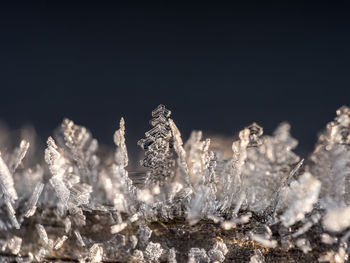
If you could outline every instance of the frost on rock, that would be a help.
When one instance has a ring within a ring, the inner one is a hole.
[[[138,144],[146,151],[141,163],[148,171],[135,170],[130,164],[125,137],[126,130],[124,118],[120,119],[119,127],[114,134],[115,150],[98,149],[97,141],[86,128],[65,119],[53,136],[48,138],[44,164],[36,154],[29,156],[31,149],[28,144],[34,140],[21,138],[21,143],[15,148],[1,143],[3,135],[0,127],[0,242],[0,259],[6,262],[43,262],[59,260],[86,262],[193,262],[222,262],[235,261],[256,263],[293,261],[300,262],[346,262],[349,250],[350,224],[350,161],[350,109],[344,106],[338,110],[336,117],[319,137],[315,150],[310,157],[302,160],[293,152],[298,143],[290,134],[290,124],[284,123],[280,124],[272,135],[263,135],[263,128],[254,123],[240,131],[237,139],[223,140],[221,144],[210,138],[203,139],[202,131],[193,131],[184,145],[178,128],[170,117],[170,111],[160,104],[152,113],[152,128]],[[131,156],[130,163],[136,159]]]
[[[174,175],[173,167],[175,163],[173,157],[172,149],[174,141],[169,122],[169,117],[171,113],[164,105],[160,105],[152,111],[152,119],[149,123],[154,127],[145,133],[146,138],[138,141],[138,145],[145,150],[145,158],[140,162],[142,166],[150,169],[147,176],[148,183],[152,184],[156,184],[163,185],[168,181],[172,179]]]

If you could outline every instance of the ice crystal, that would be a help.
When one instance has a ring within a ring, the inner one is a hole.
[[[170,250],[169,248],[168,254],[168,258],[167,256],[168,263],[177,263],[176,256],[176,252],[175,248],[171,248]]]
[[[257,249],[254,251],[254,255],[250,258],[250,263],[265,263],[265,258],[259,249]]]
[[[43,183],[39,182],[38,182],[30,198],[27,203],[27,209],[25,215],[25,217],[28,217],[33,216],[37,208],[37,206],[36,206],[42,191],[43,191],[44,185]]]
[[[330,231],[335,232],[339,232],[349,227],[350,225],[350,206],[346,206],[348,207],[340,208],[330,209],[324,217],[322,223],[325,228]]]
[[[45,152],[45,159],[49,166],[51,172],[53,176],[50,180],[51,185],[53,186],[60,201],[60,204],[64,210],[69,209],[73,211],[77,214],[82,214],[80,205],[87,205],[89,202],[90,194],[92,191],[92,187],[89,185],[80,183],[81,178],[78,170],[59,152],[59,148],[56,145],[54,139],[50,137],[47,142],[48,146]],[[69,146],[74,147],[73,138],[69,137]]]
[[[103,253],[103,248],[98,244],[94,244],[90,249],[90,257],[89,255],[90,261],[92,263],[98,263],[102,261]]]
[[[304,219],[306,213],[311,212],[315,203],[317,202],[319,191],[320,191],[321,183],[309,173],[305,173],[300,177],[299,181],[293,181],[290,186],[291,187],[286,188],[282,198],[285,199],[287,209],[281,216],[281,220],[284,226],[288,227],[292,225],[296,222]]]
[[[266,247],[271,248],[275,248],[277,245],[277,241],[273,239],[272,238],[272,233],[269,227],[267,226],[265,226],[263,230],[259,229],[256,229],[250,232],[250,238],[255,241]]]
[[[256,134],[256,128],[254,128],[253,142],[252,147],[247,148],[247,156],[243,170],[243,181],[242,183],[245,190],[246,202],[250,210],[257,213],[264,213],[269,210],[275,205],[279,188],[288,176],[292,166],[299,161],[299,157],[291,151],[297,146],[297,141],[291,137],[289,132],[290,128],[289,124],[283,123],[275,129],[274,136],[265,136],[261,138],[261,144],[257,146],[257,140],[256,136],[263,134],[260,132]],[[251,130],[248,126],[249,132],[249,138],[252,138]],[[251,126],[257,127],[256,124]]]
[[[350,109],[343,105],[337,112],[337,116],[332,122],[328,123],[324,132],[320,135],[315,149],[310,158],[312,162],[309,168],[312,174],[316,175],[322,183],[321,194],[321,204],[326,208],[334,206],[342,206],[350,204],[350,188],[349,181],[350,171],[349,167],[350,153]]]
[[[161,256],[163,252],[163,250],[160,244],[158,243],[149,242],[145,250],[145,254],[146,258],[147,258],[151,261],[157,261]]]
[[[188,262],[191,263],[209,263],[210,261],[210,260],[205,250],[206,249],[195,248],[191,248],[188,254],[188,258],[189,258]]]
[[[264,263],[277,255],[298,253],[298,260],[304,256],[304,263],[316,258],[321,262],[346,262],[348,257],[350,230],[350,169],[350,109],[344,106],[339,109],[335,118],[320,135],[313,153],[304,160],[294,153],[297,142],[290,134],[290,124],[281,123],[272,135],[263,135],[262,127],[254,123],[241,130],[236,139],[220,144],[204,136],[201,131],[193,131],[184,145],[180,131],[170,116],[170,111],[160,104],[152,113],[152,128],[138,144],[146,151],[141,163],[147,171],[129,168],[129,160],[125,137],[126,131],[124,118],[120,118],[119,127],[114,134],[115,152],[100,154],[97,141],[88,129],[65,118],[52,137],[48,138],[44,164],[35,160],[36,156],[27,156],[31,149],[33,140],[21,138],[19,147],[0,149],[0,258],[11,256],[19,262],[67,260],[83,262],[185,262],[224,262],[237,259],[254,263]],[[232,145],[232,153],[227,153],[227,145]],[[184,249],[183,242],[188,242],[190,248]]]
[[[152,119],[149,123],[154,127],[145,133],[146,138],[139,140],[138,144],[146,151],[145,157],[141,162],[142,165],[150,169],[147,180],[148,179],[150,183],[154,183],[164,185],[166,181],[170,180],[174,176],[174,172],[172,168],[174,165],[174,161],[172,157],[173,140],[173,136],[171,130],[169,122],[169,117],[171,113],[164,105],[160,105],[152,111]]]
[[[13,236],[9,241],[7,245],[8,245],[8,247],[13,254],[17,255],[20,251],[22,242],[22,238],[21,238],[17,236]]]

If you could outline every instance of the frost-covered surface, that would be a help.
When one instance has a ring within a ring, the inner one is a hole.
[[[304,160],[292,151],[297,147],[297,140],[291,137],[289,123],[281,123],[272,135],[264,135],[262,126],[254,123],[241,130],[232,144],[230,156],[226,158],[226,145],[217,144],[212,148],[210,138],[204,138],[202,131],[193,131],[186,143],[165,105],[159,105],[152,113],[151,128],[138,143],[144,151],[139,173],[131,173],[128,168],[129,160],[125,135],[127,126],[124,117],[120,119],[119,126],[114,135],[115,148],[113,156],[100,155],[97,141],[89,130],[66,118],[48,141],[43,160],[30,152],[35,140],[21,138],[18,147],[0,147],[0,253],[1,261],[10,262],[14,260],[18,262],[72,260],[82,262],[256,262],[283,262],[291,258],[298,262],[344,262],[348,259],[350,230],[350,111],[345,105],[339,109],[334,120],[330,122],[320,136],[313,153]]]

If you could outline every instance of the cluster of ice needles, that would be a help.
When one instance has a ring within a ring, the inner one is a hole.
[[[160,104],[152,113],[151,128],[137,144],[144,150],[144,158],[139,162],[145,171],[132,176],[128,172],[128,156],[125,138],[125,122],[121,117],[119,129],[114,134],[115,149],[113,157],[100,153],[97,140],[93,138],[89,130],[66,119],[47,141],[44,162],[40,162],[39,153],[30,152],[33,142],[23,139],[15,149],[1,147],[0,164],[0,255],[2,262],[35,262],[69,260],[85,262],[234,262],[237,255],[237,248],[250,251],[243,260],[256,263],[271,262],[267,259],[277,249],[285,253],[298,251],[320,262],[346,262],[348,258],[350,230],[350,109],[344,106],[337,110],[336,116],[320,135],[314,151],[306,160],[302,159],[292,151],[297,145],[297,140],[290,136],[290,124],[281,123],[272,135],[263,135],[263,128],[254,123],[240,131],[229,155],[225,149],[227,143],[211,145],[211,139],[203,139],[201,131],[193,131],[185,144],[182,139],[181,134],[174,121],[170,118],[171,112]],[[197,235],[214,232],[214,238],[210,237],[192,246],[189,238],[187,243],[182,240],[184,232],[191,236],[191,229],[198,229]],[[202,225],[215,227],[214,231],[197,227]],[[6,138],[0,138],[0,146],[5,145]],[[241,236],[236,235],[241,230]]]

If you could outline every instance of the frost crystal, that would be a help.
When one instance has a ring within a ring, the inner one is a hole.
[[[77,214],[82,214],[81,208],[79,206],[88,204],[92,187],[89,185],[80,183],[81,175],[77,169],[59,152],[60,149],[56,146],[55,141],[50,137],[47,142],[48,146],[45,152],[45,159],[49,166],[51,172],[53,176],[50,180],[50,182],[54,189],[60,201],[60,205],[65,209],[69,209],[73,211]],[[82,147],[81,144],[83,139],[80,136],[76,135],[73,137],[67,137],[68,145],[74,149],[74,154],[79,155],[78,146]],[[72,123],[65,120],[64,124],[71,128]],[[77,136],[78,142],[74,143],[75,136]],[[67,128],[70,132],[74,132],[72,130]],[[77,176],[74,172],[78,172]]]
[[[296,222],[304,219],[306,213],[311,212],[313,208],[313,205],[317,202],[319,191],[320,191],[321,183],[309,173],[305,173],[300,177],[299,181],[293,181],[289,188],[285,189],[284,197],[285,201],[284,201],[287,207],[286,211],[281,215],[281,220],[284,226],[288,227],[292,225]]]
[[[152,231],[149,227],[145,226],[140,226],[139,230],[137,231],[137,235],[139,240],[141,243],[145,243],[148,242],[148,241],[152,234]]]
[[[350,171],[349,167],[350,163],[350,136],[350,109],[346,105],[337,110],[337,115],[333,122],[328,123],[324,132],[320,135],[315,149],[310,158],[312,162],[310,168],[311,173],[317,176],[322,183],[321,196],[321,204],[326,208],[334,206],[342,206],[350,204],[350,186],[349,181]]]
[[[348,206],[344,208],[336,208],[328,211],[326,215],[324,217],[322,223],[325,228],[330,231],[334,232],[338,232],[342,231],[350,226],[350,206]]]
[[[154,261],[158,260],[161,256],[163,252],[163,250],[160,244],[158,243],[149,242],[149,243],[146,248],[145,253],[146,258],[147,258],[152,261]]]
[[[0,126],[0,262],[47,262],[63,260],[85,262],[185,262],[219,262],[234,261],[257,263],[280,261],[313,262],[316,258],[321,262],[344,262],[348,261],[350,225],[350,109],[344,106],[339,109],[335,118],[320,135],[314,151],[309,158],[301,159],[293,151],[298,142],[290,135],[290,124],[281,123],[272,135],[263,135],[263,128],[254,123],[240,131],[237,139],[213,138],[203,138],[202,131],[193,131],[185,144],[178,129],[164,105],[159,105],[152,113],[152,128],[138,144],[146,151],[141,163],[147,170],[130,165],[125,138],[126,131],[124,118],[120,118],[119,127],[114,134],[115,152],[100,148],[87,128],[75,124],[66,118],[53,136],[48,138],[44,164],[33,152],[35,139],[23,137],[19,146],[13,149],[9,143],[3,143],[5,137]],[[33,235],[33,225],[38,233]]]
[[[252,147],[247,148],[247,159],[246,159],[243,171],[243,184],[245,189],[248,208],[254,212],[262,214],[271,209],[271,208],[276,202],[278,190],[289,175],[292,165],[299,161],[299,157],[291,151],[297,145],[297,141],[291,137],[289,132],[290,128],[289,124],[283,123],[275,129],[274,136],[265,136],[261,138],[261,146],[255,143],[257,134],[262,134],[262,132],[257,133],[255,128],[253,129],[254,133],[254,143],[250,143]],[[248,126],[249,133],[249,137],[251,140],[251,130]],[[251,126],[256,127],[254,124]]]
[[[173,139],[169,122],[169,117],[171,113],[164,105],[160,105],[152,111],[152,115],[153,119],[149,122],[153,127],[152,129],[145,133],[146,138],[139,140],[138,144],[146,151],[145,158],[141,161],[141,165],[145,166],[146,168],[150,168],[148,175],[148,179],[150,183],[159,183],[160,185],[164,185],[166,181],[170,180],[174,175],[174,171],[171,169],[174,165],[174,161],[172,157]]]
[[[25,217],[28,217],[33,216],[35,212],[37,207],[36,206],[42,191],[44,187],[44,184],[40,182],[38,182],[29,200],[28,201],[27,206],[27,210],[25,214]]]
[[[56,240],[54,244],[54,249],[57,250],[61,248],[66,240],[68,239],[68,237],[64,235],[64,236],[61,237]]]
[[[254,251],[254,255],[250,258],[250,263],[265,263],[265,258],[259,249],[257,249]]]
[[[310,242],[304,238],[301,238],[296,241],[296,245],[306,254],[312,250],[311,245],[310,247]]]
[[[9,239],[8,246],[11,251],[11,253],[15,254],[16,255],[20,252],[22,241],[22,239],[21,238],[17,236],[13,236],[10,240]]]
[[[266,247],[271,248],[275,248],[277,245],[277,241],[272,239],[272,233],[269,227],[265,226],[265,231],[258,230],[258,233],[255,233],[253,230],[250,234],[250,238],[255,241]],[[257,231],[256,229],[255,231]],[[261,232],[263,233],[260,233]]]
[[[46,245],[50,242],[49,241],[45,228],[40,224],[37,224],[36,227],[38,234],[42,242]]]
[[[90,248],[89,253],[90,251],[90,262],[93,263],[98,263],[102,261],[103,253],[103,249],[99,244],[95,244]]]
[[[171,248],[170,250],[169,248],[168,255],[168,263],[177,263],[176,256],[176,252],[175,248]]]
[[[205,249],[195,248],[191,248],[188,254],[188,258],[189,258],[188,262],[193,263],[209,263],[210,261],[210,260],[206,253]]]

